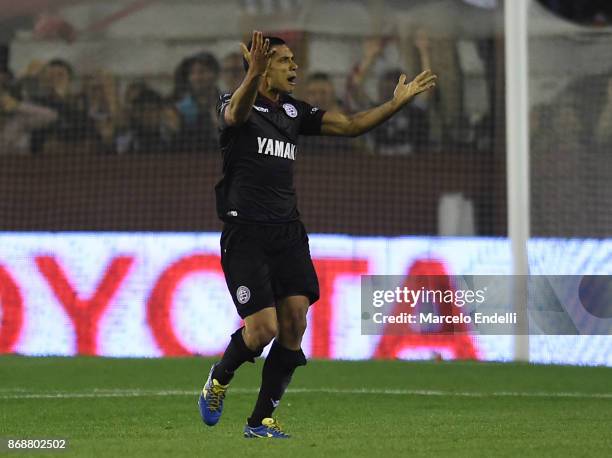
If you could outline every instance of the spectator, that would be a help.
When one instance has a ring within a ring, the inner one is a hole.
[[[333,83],[330,76],[327,73],[320,72],[312,74],[307,78],[305,100],[315,107],[328,111],[338,111],[343,109],[341,101],[337,97]],[[341,152],[347,152],[353,149],[356,139],[352,139],[340,137],[322,136],[307,136],[302,139],[301,147],[304,151],[316,153]]]
[[[218,149],[217,126],[215,111],[216,104],[220,95],[217,86],[220,70],[219,64],[212,54],[204,52],[191,57],[187,58],[180,63],[175,72],[175,85],[173,98],[180,117],[181,125],[178,137],[178,148],[186,152],[216,151]]]
[[[243,62],[243,56],[236,51],[225,56],[222,61],[221,70],[221,77],[224,91],[226,92],[233,93],[241,83],[244,77],[245,73]]]
[[[137,80],[132,82],[128,84],[124,92],[123,103],[124,108],[130,108],[142,91],[150,89],[146,82],[141,80]]]
[[[500,81],[503,81],[504,76],[499,74],[500,70],[498,53],[499,44],[495,32],[485,29],[485,33],[474,33],[473,42],[477,54],[483,64],[487,96],[486,111],[476,116],[480,118],[473,127],[474,147],[477,152],[492,154],[499,146],[499,141],[496,142],[496,136],[500,135],[499,124],[504,122],[504,87],[500,87]],[[472,11],[479,11],[478,15],[474,17],[473,21],[477,21],[481,24],[494,23],[494,15],[496,10],[500,10],[503,5],[499,0],[463,0],[465,4],[470,5]],[[464,139],[466,131],[470,135],[471,125],[462,131],[460,123],[451,134],[455,143],[466,146]],[[458,116],[461,123],[469,124],[462,114]],[[471,149],[468,143],[467,147]]]
[[[129,109],[127,129],[117,136],[115,144],[116,150],[119,154],[132,153],[153,153],[174,152],[176,142],[176,131],[165,122],[164,113],[166,108],[165,103],[160,94],[150,88],[142,88],[135,96]]]
[[[375,102],[369,95],[365,89],[365,81],[369,74],[373,65],[382,55],[388,41],[388,38],[378,38],[366,39],[363,44],[363,55],[360,62],[356,64],[353,70],[348,76],[346,98],[347,105],[351,111],[359,111],[371,107]]]
[[[50,109],[25,102],[20,101],[11,94],[8,89],[7,83],[0,85],[0,154],[28,154],[32,151],[30,145],[31,133],[33,130],[47,126],[57,120],[58,116],[56,112]]]
[[[407,155],[416,152],[423,152],[428,149],[429,131],[429,123],[426,108],[429,99],[425,97],[416,100],[404,107],[402,111],[374,130],[368,135],[367,140],[372,150],[382,155]],[[363,59],[350,76],[348,81],[347,102],[353,106],[354,111],[365,109],[391,99],[401,73],[400,69],[393,69],[385,71],[378,80],[376,100],[372,100],[364,89],[364,82],[373,64],[382,54],[387,40],[379,38],[365,41]],[[419,34],[418,38],[422,43],[425,39],[423,34]],[[423,60],[424,65],[428,65],[429,60],[427,56]],[[425,46],[420,47],[425,50]]]
[[[41,77],[45,64],[44,62],[37,60],[33,60],[28,64],[26,68],[14,83],[17,92],[22,100],[29,102],[43,99],[45,95],[43,93]]]
[[[87,113],[90,120],[94,123],[97,134],[100,139],[103,150],[109,152],[112,150],[116,133],[120,123],[120,103],[118,97],[115,80],[110,73],[100,72],[96,74],[88,76],[84,81],[84,94],[86,98],[87,108]]]
[[[330,77],[327,73],[319,72],[311,74],[307,79],[306,86],[306,93],[305,100],[312,105],[320,108],[326,111],[342,110],[342,102],[336,97],[334,85]]]
[[[129,130],[131,114],[133,111],[134,103],[139,97],[141,93],[152,90],[144,80],[137,80],[128,84],[125,89],[120,109],[119,119],[117,123],[116,130],[123,132]],[[171,133],[175,138],[180,128],[180,117],[173,102],[168,103],[164,102],[161,121],[164,131]],[[176,139],[172,143],[176,145]]]
[[[426,110],[413,103],[407,105],[397,114],[370,134],[370,141],[375,151],[384,155],[405,155],[426,151],[429,128]],[[401,73],[399,69],[387,71],[382,75],[378,83],[379,103],[391,99]]]
[[[34,135],[33,144],[34,153],[44,150],[57,150],[61,152],[65,150],[86,151],[94,151],[98,149],[98,139],[94,123],[90,121],[87,114],[86,101],[83,95],[72,92],[72,86],[74,71],[68,62],[59,59],[55,59],[47,63],[39,74],[40,92],[33,97],[36,102],[57,112],[59,116],[58,120],[47,129],[38,132]]]
[[[588,154],[584,144],[584,127],[576,109],[570,102],[562,101],[557,105],[548,109],[538,108],[533,116],[536,117],[539,110],[541,119],[536,120],[532,143],[534,147],[531,157],[532,164],[531,169],[532,195],[531,213],[532,225],[535,235],[558,236],[577,236],[584,233],[588,229],[589,221],[586,212],[589,208],[588,202],[582,200],[591,198],[584,191],[589,178],[585,176],[585,154]],[[541,137],[548,137],[548,141],[536,140]]]
[[[130,116],[134,102],[141,92],[150,88],[144,80],[137,80],[129,83],[126,87],[123,93],[123,97],[119,99],[119,111],[116,125],[115,134],[126,131],[129,127],[130,121]]]
[[[54,101],[67,99],[71,94],[71,86],[74,74],[74,71],[69,63],[60,59],[54,59],[47,63],[43,70],[41,77],[41,85],[46,92],[47,97]]]

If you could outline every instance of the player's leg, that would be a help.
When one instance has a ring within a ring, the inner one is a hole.
[[[310,300],[307,296],[297,295],[282,299],[277,306],[278,328],[278,336],[276,340],[282,347],[291,351],[300,351],[303,336],[306,330],[307,324],[307,315],[310,304]]]
[[[278,336],[274,341],[265,361],[262,376],[262,382],[258,398],[252,414],[248,420],[248,426],[253,427],[260,426],[264,419],[271,418],[293,376],[295,369],[306,364],[306,359],[301,347],[301,341],[306,328],[306,316],[310,302],[306,296],[290,296],[279,301],[277,309],[279,328]]]
[[[236,370],[246,361],[254,362],[256,357],[260,355],[264,347],[273,339],[277,332],[277,320],[267,258],[263,251],[257,238],[252,236],[248,227],[233,225],[225,228],[221,239],[222,265],[228,287],[239,315],[243,318],[245,325],[233,333],[221,360],[213,365],[198,401],[202,420],[211,427],[219,421],[223,408],[223,401],[230,382]]]
[[[260,436],[248,436],[248,430],[271,421],[273,411],[278,405],[291,379],[296,368],[306,364],[306,359],[301,347],[302,338],[306,328],[306,316],[309,306],[319,298],[319,288],[315,270],[311,258],[305,229],[299,221],[288,225],[280,237],[280,247],[273,257],[271,264],[274,293],[277,298],[277,313],[279,324],[279,333],[272,346],[264,364],[262,375],[262,383],[256,405],[245,429],[245,437],[262,437]],[[274,422],[269,428],[274,437],[287,437]]]
[[[233,377],[235,371],[246,361],[254,362],[254,358],[260,355],[264,347],[272,341],[277,333],[277,316],[275,308],[272,305],[244,318],[244,326],[235,331],[228,346],[225,351],[221,360],[215,364],[212,374],[213,378],[217,380],[223,385],[227,385]]]

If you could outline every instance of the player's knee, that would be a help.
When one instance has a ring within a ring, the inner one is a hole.
[[[259,347],[263,347],[269,344],[276,336],[278,332],[278,325],[274,322],[265,322],[263,323],[258,323],[257,325],[247,328],[247,332],[251,345]]]
[[[306,330],[307,324],[306,315],[304,314],[300,314],[300,315],[295,317],[293,321],[293,334],[297,337],[302,337]]]
[[[301,338],[306,330],[307,325],[306,314],[300,310],[294,310],[286,316],[282,320],[280,332],[285,336],[293,338]]]

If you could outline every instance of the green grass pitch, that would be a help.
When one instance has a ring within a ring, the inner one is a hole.
[[[612,456],[612,368],[551,366],[465,362],[418,362],[384,361],[348,362],[314,361],[296,371],[293,382],[276,414],[280,422],[293,437],[289,440],[244,439],[241,431],[256,397],[262,361],[242,367],[231,385],[221,422],[212,429],[201,422],[195,400],[212,361],[194,358],[164,359],[37,358],[0,356],[0,438],[68,438],[68,450],[53,455],[94,457],[249,457],[345,456],[349,457],[424,456]],[[41,453],[8,452],[14,456],[41,456]]]

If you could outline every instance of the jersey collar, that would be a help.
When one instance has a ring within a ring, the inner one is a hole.
[[[279,109],[287,99],[287,97],[285,94],[281,94],[277,102],[265,96],[258,92],[256,99],[256,103],[261,106],[268,107],[274,109]]]

